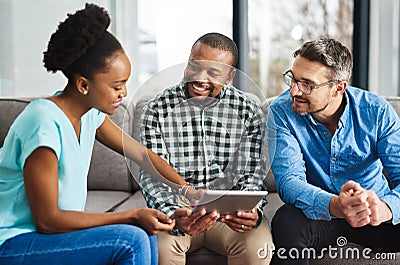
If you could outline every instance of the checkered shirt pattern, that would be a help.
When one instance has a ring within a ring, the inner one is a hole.
[[[189,183],[198,189],[202,188],[230,190],[265,190],[264,179],[266,175],[266,166],[263,148],[265,125],[264,115],[260,107],[242,92],[231,86],[224,86],[219,95],[211,104],[204,106],[196,99],[187,98],[185,91],[185,87],[182,83],[174,87],[167,89],[148,102],[143,109],[140,121],[141,143],[164,159]],[[147,172],[141,171],[140,182],[143,194],[149,207],[157,209],[170,216],[179,208],[177,192],[167,185],[150,176]],[[261,212],[266,203],[265,199],[259,203],[258,207]]]

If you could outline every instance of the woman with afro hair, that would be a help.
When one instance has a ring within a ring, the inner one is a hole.
[[[171,231],[176,223],[163,213],[154,209],[145,208],[112,213],[92,213],[84,212],[87,191],[86,184],[94,138],[113,150],[130,158],[155,175],[160,173],[165,181],[176,184],[177,188],[185,187],[186,192],[196,198],[198,193],[186,183],[166,162],[126,134],[106,116],[114,113],[127,93],[126,84],[131,72],[130,62],[119,42],[107,29],[110,23],[109,15],[104,9],[93,4],[86,4],[85,8],[67,17],[51,37],[43,60],[45,68],[51,72],[61,71],[69,81],[62,91],[50,97],[32,101],[16,119],[10,129],[0,153],[0,265],[31,264],[157,264],[158,260],[156,234],[161,231]]]

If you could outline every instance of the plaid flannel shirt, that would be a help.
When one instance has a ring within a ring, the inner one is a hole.
[[[203,106],[198,100],[188,98],[185,92],[185,87],[182,83],[174,87],[167,89],[148,102],[143,109],[140,121],[140,127],[141,143],[164,159],[189,183],[198,188],[233,190],[265,190],[264,180],[266,176],[266,166],[263,148],[263,139],[265,132],[265,122],[264,115],[260,107],[242,92],[231,86],[224,86],[219,95],[211,105]],[[140,181],[142,193],[149,207],[157,209],[171,216],[179,206],[177,192],[167,185],[153,178],[145,172],[141,171]],[[267,202],[264,198],[258,205],[260,213]]]

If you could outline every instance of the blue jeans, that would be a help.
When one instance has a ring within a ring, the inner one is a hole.
[[[130,225],[106,225],[67,233],[55,234],[42,234],[35,232],[21,234],[7,240],[0,246],[0,265],[29,264],[29,265],[44,264],[56,264],[60,265],[67,264],[97,265],[116,264],[154,265],[158,264],[158,248],[157,236],[148,236],[145,231],[138,227]]]
[[[345,219],[333,219],[329,221],[315,220],[308,219],[301,210],[291,205],[286,204],[278,209],[272,220],[272,234],[275,247],[275,251],[271,263],[272,265],[289,264],[304,265],[309,264],[308,258],[295,258],[291,259],[290,253],[302,253],[303,250],[309,248],[315,249],[319,255],[322,249],[331,246],[335,247],[340,237],[349,241],[353,242],[377,252],[396,252],[400,251],[400,225],[386,224],[382,224],[378,226],[366,226],[359,228],[352,228]]]

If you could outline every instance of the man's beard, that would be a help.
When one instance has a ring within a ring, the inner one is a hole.
[[[328,101],[323,107],[322,107],[316,110],[306,111],[300,112],[296,112],[294,108],[294,98],[292,98],[292,110],[296,113],[300,115],[304,116],[308,114],[315,114],[324,110],[328,107],[329,103]]]

